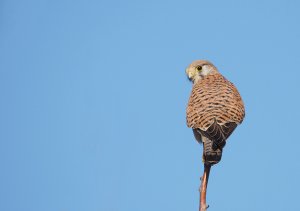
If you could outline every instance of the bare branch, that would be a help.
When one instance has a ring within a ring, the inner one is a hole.
[[[204,172],[202,177],[201,178],[201,184],[199,189],[200,195],[199,211],[206,211],[209,206],[206,203],[206,197],[207,187],[209,176],[211,165],[209,164],[204,164]]]

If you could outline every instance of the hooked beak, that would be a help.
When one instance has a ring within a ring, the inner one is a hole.
[[[186,74],[189,81],[193,81],[192,78],[193,78],[193,74],[192,73],[188,71],[188,67],[186,70]]]

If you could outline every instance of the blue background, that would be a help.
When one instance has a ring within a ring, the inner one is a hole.
[[[199,178],[203,171],[201,158],[203,149],[194,139],[191,129],[186,127],[185,110],[191,87],[185,76],[185,69],[192,61],[201,58],[211,60],[227,78],[238,87],[246,106],[246,119],[230,138],[224,151],[222,161],[211,169],[207,200],[211,211],[216,210],[299,210],[300,171],[299,160],[299,96],[300,2],[295,0],[211,1],[194,0],[182,1],[167,0],[139,1],[135,0],[33,1],[0,0],[0,196],[0,211],[110,211],[197,210]]]

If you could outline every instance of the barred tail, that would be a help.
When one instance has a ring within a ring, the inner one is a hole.
[[[203,158],[205,163],[212,165],[216,164],[221,160],[222,154],[222,148],[216,146],[214,142],[209,139],[205,137],[203,137],[203,148],[204,146],[203,153]]]

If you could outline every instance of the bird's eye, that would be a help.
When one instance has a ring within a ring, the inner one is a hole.
[[[197,69],[199,71],[203,70],[202,69],[202,66],[197,66],[196,70]]]

